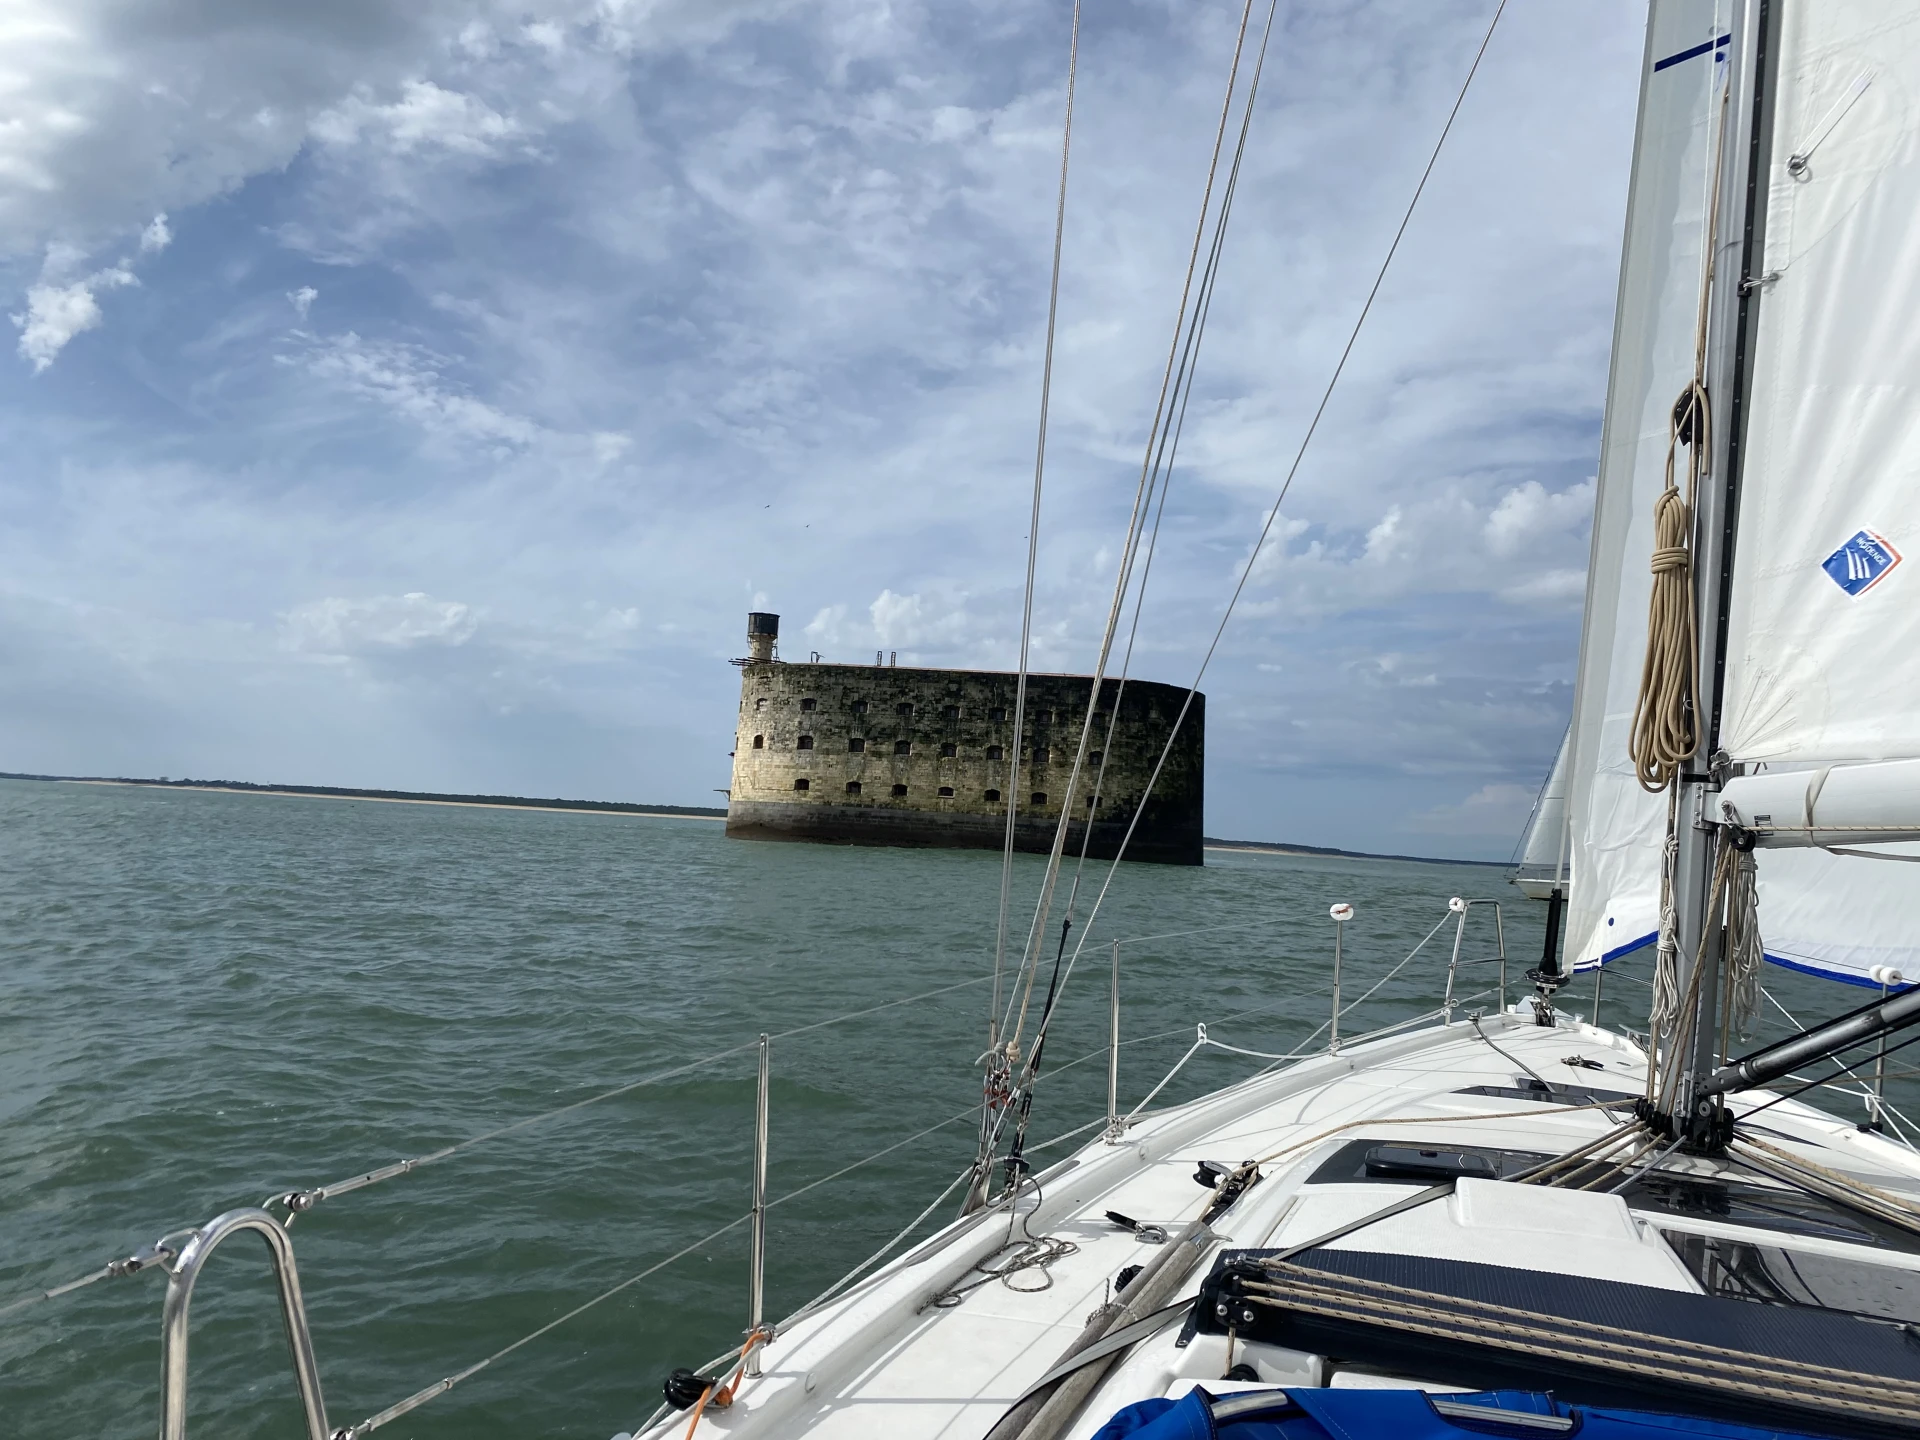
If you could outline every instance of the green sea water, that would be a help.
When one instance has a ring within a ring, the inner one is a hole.
[[[967,1111],[977,1100],[1000,873],[998,855],[727,841],[716,822],[237,795],[75,784],[0,783],[0,1306],[232,1207],[418,1155],[713,1053],[947,986],[945,993],[774,1042],[770,1192],[781,1197]],[[332,1424],[351,1424],[488,1355],[747,1211],[756,1059],[744,1051],[323,1204],[292,1229]],[[1493,868],[1210,851],[1204,869],[1124,865],[1064,993],[1031,1130],[1042,1141],[1103,1115],[1110,941],[1175,934],[1122,947],[1122,1104],[1145,1096],[1206,1022],[1213,1037],[1251,1050],[1284,1051],[1325,1020],[1333,901],[1357,906],[1344,946],[1348,998],[1391,968],[1460,894],[1501,898],[1513,976],[1538,958],[1542,907],[1523,901]],[[746,1226],[741,1226],[511,1354],[379,1433],[400,1437],[611,1437],[652,1411],[663,1375],[737,1345],[746,1315]],[[158,1422],[160,1274],[104,1282],[0,1319],[0,1435],[26,1440],[145,1433]],[[768,1237],[769,1315],[806,1301],[905,1225],[972,1157],[973,1121],[965,1117],[774,1208]],[[190,1414],[195,1434],[295,1437],[302,1429],[263,1248],[245,1235],[222,1247],[195,1292]],[[1348,1025],[1384,1024],[1433,1006],[1445,981],[1451,926]],[[1244,1076],[1263,1062],[1207,1050],[1162,1095],[1179,1101]],[[1476,910],[1463,950],[1463,991],[1493,983],[1492,910]],[[1768,975],[1784,1002],[1832,1011],[1857,999],[1796,975]],[[1645,987],[1608,980],[1609,1023],[1644,1023]],[[1041,861],[1018,857],[1014,914],[1030,913]],[[1107,869],[1090,865],[1077,913]],[[1566,1006],[1591,1009],[1588,981]]]

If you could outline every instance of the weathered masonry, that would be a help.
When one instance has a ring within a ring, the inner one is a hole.
[[[749,617],[749,657],[742,661],[742,692],[726,827],[729,836],[877,845],[998,848],[1004,843],[1017,676],[1011,673],[784,662],[773,657],[779,617],[758,613]],[[1204,697],[1196,694],[1150,799],[1141,800],[1187,694],[1182,687],[1130,679],[1106,682],[1069,833],[1069,854],[1077,854],[1091,809],[1093,831],[1089,854],[1108,859],[1139,812],[1127,858],[1177,864],[1202,864]],[[1015,845],[1025,851],[1046,851],[1052,844],[1092,688],[1091,676],[1029,674]],[[1097,811],[1087,798],[1104,754],[1105,776]]]

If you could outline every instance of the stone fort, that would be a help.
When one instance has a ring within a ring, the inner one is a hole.
[[[1017,674],[913,667],[787,662],[777,659],[778,615],[749,615],[749,656],[741,661],[741,701],[725,828],[729,836],[858,844],[999,849],[1004,845],[1011,747],[1023,746],[1015,848],[1042,853],[1051,849],[1092,689],[1090,676],[1029,673],[1023,735],[1013,734]],[[1187,693],[1184,688],[1144,680],[1105,681],[1065,853],[1076,856],[1091,822],[1090,856],[1111,858],[1137,812],[1141,819],[1127,850],[1128,859],[1198,865],[1203,859],[1204,696],[1196,695],[1150,799],[1141,799]],[[1106,769],[1097,811],[1088,798],[1104,755]]]

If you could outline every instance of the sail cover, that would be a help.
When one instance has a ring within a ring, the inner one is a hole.
[[[1598,480],[1585,621],[1573,724],[1572,854],[1567,956],[1575,969],[1587,969],[1653,943],[1657,933],[1660,859],[1666,823],[1666,798],[1641,789],[1628,754],[1628,739],[1645,647],[1654,501],[1664,486],[1669,411],[1693,371],[1695,327],[1728,33],[1724,8],[1708,0],[1654,0],[1650,13]]]
[[[1841,772],[1848,763],[1920,759],[1920,281],[1920,11],[1866,0],[1821,0],[1778,7],[1777,63],[1762,265],[1731,593],[1721,745],[1748,772],[1807,771],[1831,810],[1847,788]],[[1869,984],[1876,964],[1920,972],[1920,868],[1815,849],[1759,851],[1759,915],[1769,959]],[[1805,843],[1859,845],[1865,837],[1807,834]],[[1878,792],[1882,822],[1897,787],[1863,785]],[[1920,831],[1920,802],[1905,819]]]

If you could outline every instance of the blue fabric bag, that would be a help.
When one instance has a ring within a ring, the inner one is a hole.
[[[1767,1429],[1674,1415],[1567,1405],[1539,1392],[1501,1391],[1445,1395],[1445,1404],[1486,1408],[1486,1418],[1441,1415],[1425,1392],[1414,1389],[1329,1389],[1297,1388],[1236,1392],[1216,1398],[1198,1387],[1180,1400],[1150,1399],[1122,1408],[1094,1435],[1093,1440],[1321,1440],[1469,1440],[1472,1436],[1536,1440],[1553,1440],[1548,1430],[1502,1420],[1500,1412],[1565,1418],[1574,1422],[1562,1435],[1585,1440],[1819,1440],[1802,1432]]]

